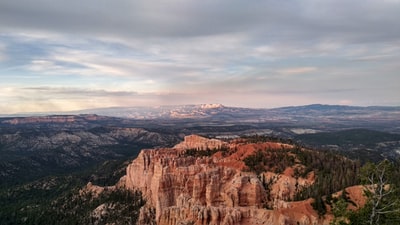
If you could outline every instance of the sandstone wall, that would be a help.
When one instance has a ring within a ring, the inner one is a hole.
[[[192,136],[185,139],[184,144],[171,149],[143,150],[139,155],[127,168],[127,174],[118,185],[131,189],[140,189],[147,200],[147,212],[151,207],[155,208],[155,221],[160,225],[181,225],[188,224],[203,225],[207,224],[220,225],[231,225],[270,224],[274,225],[287,224],[324,224],[312,208],[309,201],[293,203],[279,200],[273,210],[264,209],[266,192],[259,178],[253,173],[241,171],[242,169],[227,165],[236,165],[232,163],[226,163],[227,158],[211,157],[196,158],[184,155],[186,147],[202,146],[194,144],[194,139],[200,140],[201,145],[205,143],[202,138]],[[282,176],[275,186],[279,189],[271,192],[275,196],[285,196],[286,192],[291,192],[293,180],[290,176]],[[139,218],[139,224],[146,224],[146,218]],[[150,213],[141,212],[142,217]]]

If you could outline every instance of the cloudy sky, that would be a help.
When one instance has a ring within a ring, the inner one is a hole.
[[[262,1],[224,0],[171,0],[167,1],[105,0],[35,0],[0,0],[0,114],[21,112],[62,111],[111,106],[145,106],[214,103],[219,103],[230,106],[266,108],[317,103],[357,105],[400,105],[400,0],[266,0]]]

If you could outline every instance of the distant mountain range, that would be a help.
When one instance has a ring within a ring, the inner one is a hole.
[[[400,107],[374,106],[366,107],[335,105],[327,105],[317,104],[301,106],[293,106],[269,109],[263,108],[256,109],[254,108],[228,107],[220,104],[203,104],[199,105],[188,105],[170,106],[148,107],[124,107],[102,108],[84,110],[73,112],[79,114],[95,114],[107,116],[140,119],[175,118],[199,118],[222,117],[234,117],[238,118],[247,117],[257,117],[264,120],[278,119],[284,116],[288,116],[292,117],[297,116],[353,116],[359,117],[360,116],[366,117],[373,116],[387,116],[400,115]]]
[[[146,107],[122,107],[100,108],[58,113],[52,113],[52,115],[92,115],[132,120],[142,120],[151,121],[148,123],[178,123],[184,121],[203,121],[202,126],[211,124],[225,126],[229,124],[265,124],[269,127],[274,126],[284,127],[285,126],[297,129],[293,133],[314,132],[311,130],[300,130],[306,128],[332,131],[333,130],[361,128],[400,133],[400,106],[373,106],[367,107],[336,105],[327,105],[317,104],[301,106],[294,106],[268,109],[262,108],[258,109],[252,108],[228,107],[220,104],[202,104],[200,105],[189,105]],[[22,115],[1,115],[3,124],[8,121],[3,117],[9,117],[16,118],[21,117],[42,116],[45,114],[38,114],[34,115],[28,114]],[[25,119],[33,122],[34,118]]]
[[[164,106],[156,107],[125,107],[94,109],[78,111],[73,113],[80,114],[95,114],[105,116],[134,119],[157,120],[178,120],[183,119],[212,121],[222,125],[230,123],[238,124],[239,123],[279,123],[280,126],[285,123],[291,126],[295,125],[301,127],[319,127],[323,124],[331,128],[337,126],[341,128],[364,128],[382,130],[400,133],[400,107],[376,106],[365,107],[337,105],[327,105],[317,104],[301,106],[295,106],[267,109],[263,108],[257,109],[251,108],[229,107],[218,104],[204,104],[202,105]]]
[[[231,107],[220,104],[194,104],[192,105],[173,105],[148,107],[144,106],[126,107],[118,107],[98,108],[65,112],[52,112],[30,113],[6,114],[0,114],[0,117],[21,117],[51,115],[66,115],[93,114],[105,116],[138,119],[163,119],[170,118],[174,119],[179,118],[198,118],[223,117],[228,117],[232,116],[237,117],[259,117],[270,120],[271,119],[281,118],[283,116],[329,116],[380,116],[384,115],[389,116],[400,114],[400,106],[370,106],[366,107],[339,105],[332,105],[316,104],[300,106],[292,106],[276,108],[253,108]]]

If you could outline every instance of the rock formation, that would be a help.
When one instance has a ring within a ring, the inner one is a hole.
[[[284,196],[293,195],[295,178],[287,171],[281,176],[276,175],[277,180],[271,194],[273,210],[265,208],[267,201],[265,197],[267,193],[260,178],[254,173],[246,171],[242,160],[249,152],[256,151],[256,144],[236,144],[224,153],[219,152],[211,156],[194,157],[185,154],[186,148],[195,149],[218,148],[227,143],[216,140],[211,140],[192,135],[185,138],[184,142],[170,149],[155,149],[143,150],[139,155],[127,168],[127,173],[116,186],[141,190],[147,200],[147,206],[140,214],[139,224],[150,224],[149,220],[143,217],[149,216],[148,211],[154,208],[155,212],[154,222],[160,225],[180,225],[189,224],[204,225],[209,224],[213,225],[282,224],[329,224],[329,221],[323,221],[311,207],[311,200],[296,202],[286,202]],[[309,185],[313,180],[300,180],[297,185]],[[266,143],[265,146],[275,146],[279,152],[280,145]],[[265,176],[274,176],[274,174],[265,174]]]
[[[206,138],[196,135],[188,135],[190,136],[185,136],[184,141],[174,146],[175,149],[179,149],[183,150],[188,149],[196,149],[200,150],[213,149],[218,149],[222,147],[228,143],[226,143],[217,139],[210,139]]]

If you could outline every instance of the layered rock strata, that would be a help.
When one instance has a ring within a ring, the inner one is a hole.
[[[237,168],[238,162],[233,162],[233,156],[226,158],[219,155],[211,157],[195,157],[186,155],[184,146],[191,147],[210,146],[205,144],[204,139],[193,136],[185,139],[186,144],[175,146],[179,148],[143,150],[139,155],[127,168],[127,175],[121,179],[118,186],[142,191],[147,201],[147,208],[155,208],[155,223],[162,225],[177,225],[192,224],[201,225],[209,224],[213,225],[282,224],[323,224],[316,213],[310,205],[310,201],[292,203],[277,199],[273,200],[279,203],[274,206],[274,210],[265,209],[266,197],[267,193],[257,174],[243,171],[243,166]],[[284,176],[278,180],[284,180],[287,184],[276,184],[279,189],[269,193],[278,196],[290,191],[291,186],[285,191],[285,187],[293,183],[290,178]],[[146,224],[142,221],[149,221],[144,218],[139,218],[139,224]],[[194,138],[201,141],[197,144],[193,142]],[[150,213],[141,213],[142,217]],[[242,151],[240,146],[238,152]]]
[[[218,149],[222,147],[227,145],[227,143],[217,139],[210,139],[196,135],[190,135],[184,137],[184,141],[174,146],[174,149],[184,150],[187,149],[196,149],[200,150],[213,149]]]

